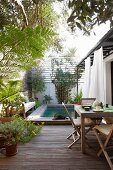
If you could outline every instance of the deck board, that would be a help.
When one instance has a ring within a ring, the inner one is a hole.
[[[0,170],[52,170],[105,170],[110,170],[110,169],[104,157],[100,158],[96,157],[96,152],[98,148],[98,144],[94,135],[91,132],[88,136],[88,141],[89,141],[92,148],[87,148],[87,154],[82,154],[80,148],[80,142],[77,143],[72,149],[68,149],[67,147],[70,142],[70,141],[66,139],[66,138],[71,131],[72,131],[72,127],[69,125],[65,126],[57,125],[52,125],[50,126],[44,126],[39,136],[35,137],[32,141],[28,143],[23,145],[23,144],[19,145],[18,152],[18,154],[12,157],[7,157],[4,155],[0,153]]]

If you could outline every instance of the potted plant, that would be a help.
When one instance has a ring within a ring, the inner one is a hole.
[[[44,101],[46,104],[50,103],[51,99],[52,100],[51,96],[47,95],[44,96]]]
[[[80,105],[81,103],[81,101],[83,94],[81,89],[80,92],[77,94],[76,99],[75,99],[77,104]]]
[[[2,138],[3,136],[4,140],[4,145],[7,157],[8,156],[12,156],[16,154],[17,152],[17,146],[19,142],[25,143],[29,141],[35,136],[39,133],[42,127],[42,125],[35,125],[31,122],[29,122],[24,119],[20,117],[15,116],[13,119],[14,120],[10,122],[2,123],[0,125],[0,134]]]
[[[71,96],[69,96],[66,101],[67,104],[73,104],[74,102]]]

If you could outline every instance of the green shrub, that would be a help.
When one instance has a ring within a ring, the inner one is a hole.
[[[4,138],[6,146],[7,145],[15,144],[19,142],[24,143],[28,142],[35,136],[39,134],[41,129],[42,129],[43,123],[40,125],[36,125],[32,122],[31,121],[27,121],[24,119],[16,115],[16,116],[13,117],[13,121],[9,122],[3,123],[0,124],[0,135]]]

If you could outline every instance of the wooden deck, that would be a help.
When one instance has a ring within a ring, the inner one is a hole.
[[[98,148],[98,144],[96,143],[96,139],[92,132],[90,135],[89,133],[88,140],[93,148],[87,148],[87,154],[82,154],[80,148],[80,143],[77,143],[72,149],[68,149],[67,147],[70,142],[70,141],[66,139],[66,138],[71,131],[72,129],[73,128],[69,125],[65,126],[57,125],[51,125],[49,126],[44,126],[39,136],[35,137],[32,141],[26,144],[19,145],[18,152],[18,154],[12,157],[7,157],[1,153],[0,154],[0,170],[52,170],[110,170],[109,166],[104,158],[98,158],[96,155],[96,151]]]

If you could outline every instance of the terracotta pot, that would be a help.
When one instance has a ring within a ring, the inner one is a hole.
[[[78,105],[81,105],[81,102],[77,102]]]
[[[12,117],[0,117],[0,122],[3,123],[12,121]]]
[[[17,144],[12,144],[14,145],[7,145],[5,146],[6,152],[6,156],[12,156],[16,155],[18,151],[17,148]]]

